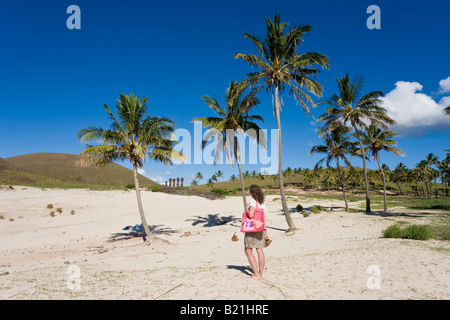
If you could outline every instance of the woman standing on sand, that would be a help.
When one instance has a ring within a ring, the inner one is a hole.
[[[246,233],[244,239],[245,253],[251,266],[253,270],[254,274],[251,278],[258,279],[262,279],[265,263],[264,247],[268,246],[271,241],[269,238],[266,230],[259,232]],[[250,219],[253,218],[256,207],[258,202],[259,208],[264,209],[264,216],[266,212],[266,208],[264,204],[265,197],[263,192],[258,185],[251,185],[249,192],[252,197],[251,203],[247,206],[247,213]],[[258,265],[252,250],[256,249],[257,254],[258,258]]]

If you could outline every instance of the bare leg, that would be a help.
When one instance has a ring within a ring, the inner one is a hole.
[[[264,271],[265,265],[265,256],[263,248],[260,248],[256,249],[258,256],[258,258],[259,270],[260,277],[261,279]]]
[[[257,262],[254,256],[251,248],[245,248],[245,253],[247,257],[252,269],[253,269],[254,274],[251,278],[260,279],[261,277],[257,266]]]

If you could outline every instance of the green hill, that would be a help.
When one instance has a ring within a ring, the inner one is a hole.
[[[69,188],[73,187],[82,188],[112,188],[123,187],[129,184],[134,184],[133,171],[116,163],[112,163],[101,167],[92,166],[88,167],[82,167],[76,166],[76,162],[79,158],[79,155],[52,153],[34,153],[2,159],[0,157],[0,184],[7,185],[22,185],[48,187],[56,187]],[[150,187],[159,185],[146,177],[139,175],[140,187]]]

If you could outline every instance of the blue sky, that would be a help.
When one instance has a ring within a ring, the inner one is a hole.
[[[363,92],[382,90],[386,95],[385,106],[390,114],[398,116],[399,146],[408,156],[404,158],[382,153],[381,161],[392,167],[401,161],[411,168],[431,152],[443,158],[445,149],[449,149],[450,119],[437,111],[450,104],[450,52],[448,15],[450,4],[443,0],[385,1],[346,0],[342,1],[170,1],[39,1],[3,0],[0,4],[0,35],[2,46],[0,53],[0,158],[36,152],[80,153],[83,149],[76,136],[78,130],[89,125],[110,126],[102,104],[113,107],[120,93],[148,96],[151,115],[171,117],[178,127],[193,131],[193,117],[213,115],[200,99],[202,95],[216,96],[221,102],[230,80],[242,80],[251,69],[247,64],[234,59],[234,53],[255,53],[251,42],[243,37],[243,31],[264,35],[265,17],[273,19],[275,13],[281,13],[281,20],[296,24],[312,24],[313,32],[305,36],[305,42],[298,52],[317,51],[330,57],[331,69],[322,72],[317,79],[324,87],[323,96],[327,97],[337,90],[335,79],[345,75],[365,77]],[[313,167],[320,158],[307,155],[312,146],[321,142],[316,133],[312,116],[306,116],[292,98],[285,94],[281,116],[283,135],[283,167]],[[199,171],[207,178],[220,169],[226,178],[238,170],[228,165],[178,165],[168,167],[149,161],[144,166],[145,173],[156,180],[179,176],[190,182],[190,176]],[[261,94],[261,105],[254,110],[266,119],[261,128],[276,129],[270,96]],[[381,10],[381,30],[369,30],[366,25],[368,5],[377,4]],[[69,5],[78,5],[81,10],[81,30],[69,30],[65,24],[69,16],[65,11]],[[311,112],[318,118],[325,110],[319,106]],[[261,165],[246,165],[243,170],[258,170]],[[352,164],[362,166],[356,158]]]

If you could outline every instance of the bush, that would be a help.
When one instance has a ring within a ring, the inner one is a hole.
[[[304,212],[303,215],[305,218],[310,216],[311,215],[307,212]]]
[[[298,204],[296,207],[296,211],[299,212],[303,211],[303,209],[302,205]]]
[[[429,226],[427,225],[409,225],[404,231],[404,238],[408,239],[421,240],[428,240],[433,237],[433,235]]]
[[[127,184],[125,187],[125,189],[135,189],[135,184]]]
[[[383,232],[383,236],[386,238],[402,238],[403,232],[403,231],[399,225],[397,224],[396,224],[389,227],[385,230]]]
[[[212,191],[210,192],[216,193],[222,195],[227,195],[229,192],[225,190],[218,188],[214,188],[210,190]]]
[[[397,238],[417,240],[430,240],[433,236],[429,225],[411,225],[403,229],[397,224],[396,224],[389,227],[383,231],[383,236],[386,238]]]
[[[312,212],[316,214],[317,214],[324,210],[324,208],[320,206],[312,206],[311,208],[311,212]]]
[[[153,192],[162,192],[162,186],[159,185],[157,186],[150,187],[150,190]]]
[[[49,204],[48,203],[47,208],[52,209],[53,208],[53,204]]]

